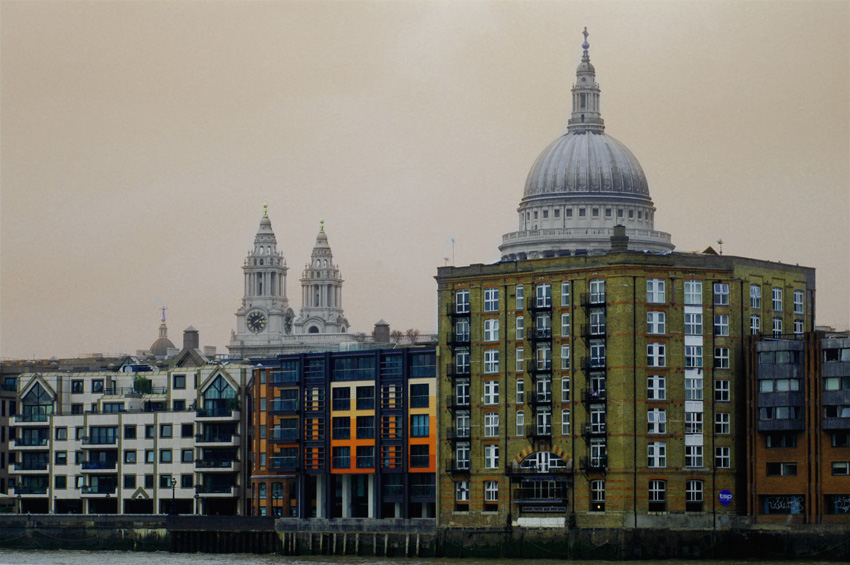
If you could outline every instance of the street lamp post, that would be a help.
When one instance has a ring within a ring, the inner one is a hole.
[[[171,476],[172,499],[172,502],[170,510],[170,514],[172,515],[176,515],[175,500],[175,490],[176,486],[175,477]]]
[[[195,504],[195,514],[199,514],[199,498],[200,498],[198,493],[197,492],[194,496]]]

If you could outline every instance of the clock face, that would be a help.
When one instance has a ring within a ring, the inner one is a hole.
[[[267,321],[265,315],[261,312],[255,311],[248,314],[247,319],[247,325],[249,330],[254,333],[259,333],[263,331],[266,326]]]

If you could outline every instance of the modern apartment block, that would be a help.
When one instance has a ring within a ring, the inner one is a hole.
[[[439,413],[440,447],[438,512],[440,525],[494,527],[510,522],[517,526],[668,527],[677,523],[709,528],[727,516],[747,512],[745,336],[783,334],[788,328],[800,335],[813,329],[814,269],[709,253],[613,252],[438,269],[441,398],[447,398]]]
[[[756,523],[833,523],[850,524],[850,340],[847,336],[827,338],[821,331],[789,339],[757,339],[751,345],[749,363],[749,395],[753,400],[748,415],[748,456],[749,510]]]
[[[255,515],[331,518],[434,518],[437,427],[436,366],[434,346],[286,355],[261,361],[254,370],[251,389],[253,440],[251,513]]]
[[[231,514],[244,513],[247,448],[247,428],[240,415],[249,372],[247,365],[199,364],[199,353],[185,349],[172,369],[165,371],[128,371],[64,372],[40,371],[18,375],[17,410],[11,423],[14,434],[11,450],[15,460],[11,470],[19,511],[37,513],[132,514],[169,513]]]

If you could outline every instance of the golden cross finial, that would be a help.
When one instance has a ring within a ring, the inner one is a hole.
[[[264,204],[264,217],[268,217],[268,203]]]
[[[320,219],[320,232],[323,233],[324,233],[324,219]]]

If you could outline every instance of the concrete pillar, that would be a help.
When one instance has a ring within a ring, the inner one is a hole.
[[[316,483],[316,510],[318,518],[326,518],[326,499],[327,493],[326,476],[318,476]]]
[[[342,518],[351,518],[352,498],[352,487],[351,482],[352,476],[348,474],[341,476],[342,482]]]
[[[376,518],[376,507],[375,503],[376,499],[376,475],[372,474],[366,476],[367,480],[368,511],[368,518]]]

